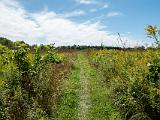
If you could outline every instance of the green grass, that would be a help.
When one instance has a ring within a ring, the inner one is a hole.
[[[107,88],[102,81],[103,79],[101,75],[100,77],[100,70],[97,74],[97,70],[93,67],[90,66],[88,58],[83,54],[85,53],[79,53],[77,58],[74,62],[74,69],[72,69],[68,79],[64,81],[64,91],[62,95],[60,107],[58,114],[58,119],[61,120],[76,120],[80,119],[93,120],[121,120],[119,114],[113,107],[107,93],[108,93]],[[88,84],[88,85],[84,87],[84,83]],[[87,107],[83,106],[86,105]]]
[[[90,65],[89,66],[89,61],[87,66],[86,64],[87,70],[88,68],[89,73],[88,73],[90,77],[89,76],[90,82],[90,96],[91,106],[89,112],[90,112],[89,116],[90,120],[121,120],[119,113],[114,108],[112,105],[110,98],[108,96],[108,89],[106,85],[105,85],[103,81],[104,77],[100,74],[102,74],[101,71],[98,70]],[[88,59],[87,57],[86,59]]]
[[[111,101],[108,95],[108,91],[107,86],[105,86],[103,82],[102,83],[103,77],[99,75],[102,74],[96,70],[92,68],[90,68],[91,70],[91,77],[92,77],[90,82],[91,88],[91,100],[92,104],[90,110],[90,119],[93,120],[121,120],[119,113],[114,108],[112,105]]]
[[[69,76],[69,78],[64,81],[64,91],[62,95],[60,106],[58,113],[58,119],[61,120],[75,120],[77,119],[78,111],[79,95],[79,90],[80,86],[79,79],[79,74],[80,70],[79,66],[78,61],[75,61],[74,67],[71,72]]]

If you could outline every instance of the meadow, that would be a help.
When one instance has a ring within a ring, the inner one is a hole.
[[[130,49],[118,48],[108,49],[101,46],[92,48],[83,46],[75,46],[68,48],[56,48],[52,45],[36,46],[38,45],[31,46],[21,41],[14,42],[8,41],[3,38],[1,41],[0,50],[0,119],[3,120],[159,120],[160,118],[160,49],[156,48],[136,49],[138,48]],[[6,42],[8,46],[4,45]]]

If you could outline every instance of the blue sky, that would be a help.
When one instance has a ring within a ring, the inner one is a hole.
[[[0,0],[0,10],[5,12],[0,12],[0,27],[6,29],[0,29],[1,36],[7,37],[13,40],[21,39],[31,44],[46,44],[55,43],[58,45],[70,45],[74,44],[87,45],[99,45],[102,43],[109,46],[119,46],[117,40],[117,31],[122,35],[122,39],[128,41],[128,46],[142,45],[148,42],[150,44],[150,40],[146,39],[144,28],[149,24],[155,24],[160,25],[160,18],[159,14],[160,8],[160,0],[97,0]]]

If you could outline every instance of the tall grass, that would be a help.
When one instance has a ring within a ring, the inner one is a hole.
[[[57,80],[54,76],[62,76],[58,73],[59,74],[55,73],[55,69],[59,69],[56,64],[63,64],[60,66],[67,66],[67,63],[61,63],[62,61],[61,57],[50,49],[45,53],[42,54],[39,47],[36,48],[35,53],[30,52],[30,50],[23,46],[19,46],[14,50],[10,50],[3,46],[0,46],[0,53],[1,51],[0,60],[0,68],[1,66],[0,73],[1,73],[0,80],[0,91],[1,89],[0,98],[0,119],[9,120],[23,120],[27,119],[31,120],[44,119],[53,119],[56,114],[58,104],[58,100],[61,93],[61,85],[63,77],[61,77]],[[61,70],[62,75],[63,74],[64,70]],[[69,70],[69,66],[65,69]],[[65,71],[65,75],[66,73],[68,71]]]
[[[159,58],[160,53],[158,50],[152,51],[153,50],[139,51],[129,51],[107,50],[102,50],[97,52],[93,52],[91,56],[92,64],[101,71],[102,71],[102,73],[105,78],[103,82],[108,88],[110,92],[109,91],[109,96],[112,101],[113,105],[117,108],[125,120],[126,119],[130,120],[129,119],[133,120],[140,119],[151,119],[155,120],[160,119],[160,112],[159,108],[160,102],[159,86],[160,78],[159,76],[160,72],[160,56]]]

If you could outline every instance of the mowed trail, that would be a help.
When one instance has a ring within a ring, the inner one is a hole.
[[[80,99],[79,102],[78,116],[79,120],[88,120],[89,118],[88,119],[89,115],[89,108],[91,103],[90,102],[90,90],[89,85],[90,87],[89,83],[90,79],[90,72],[88,59],[82,55],[80,53],[79,57],[80,61],[79,60],[79,65],[81,66],[80,68],[79,79],[80,77],[79,81],[80,79],[80,84],[79,99]]]
[[[78,119],[81,120],[121,120],[121,119],[118,113],[113,107],[107,93],[108,93],[108,87],[103,83],[103,79],[105,79],[102,74],[101,71],[99,71],[91,66],[89,62],[89,59],[86,54],[82,53],[78,55],[79,63],[78,63],[80,67],[79,80],[80,87],[79,92],[79,100],[78,115]]]
[[[97,69],[90,65],[89,61],[89,57],[84,53],[83,52],[79,52],[75,58],[73,58],[74,64],[74,66],[70,73],[69,77],[64,82],[64,90],[61,99],[60,107],[58,113],[58,119],[56,120],[121,120],[119,115],[117,111],[112,107],[111,101],[107,95],[108,91],[108,87],[103,83],[103,77],[101,71]]]

